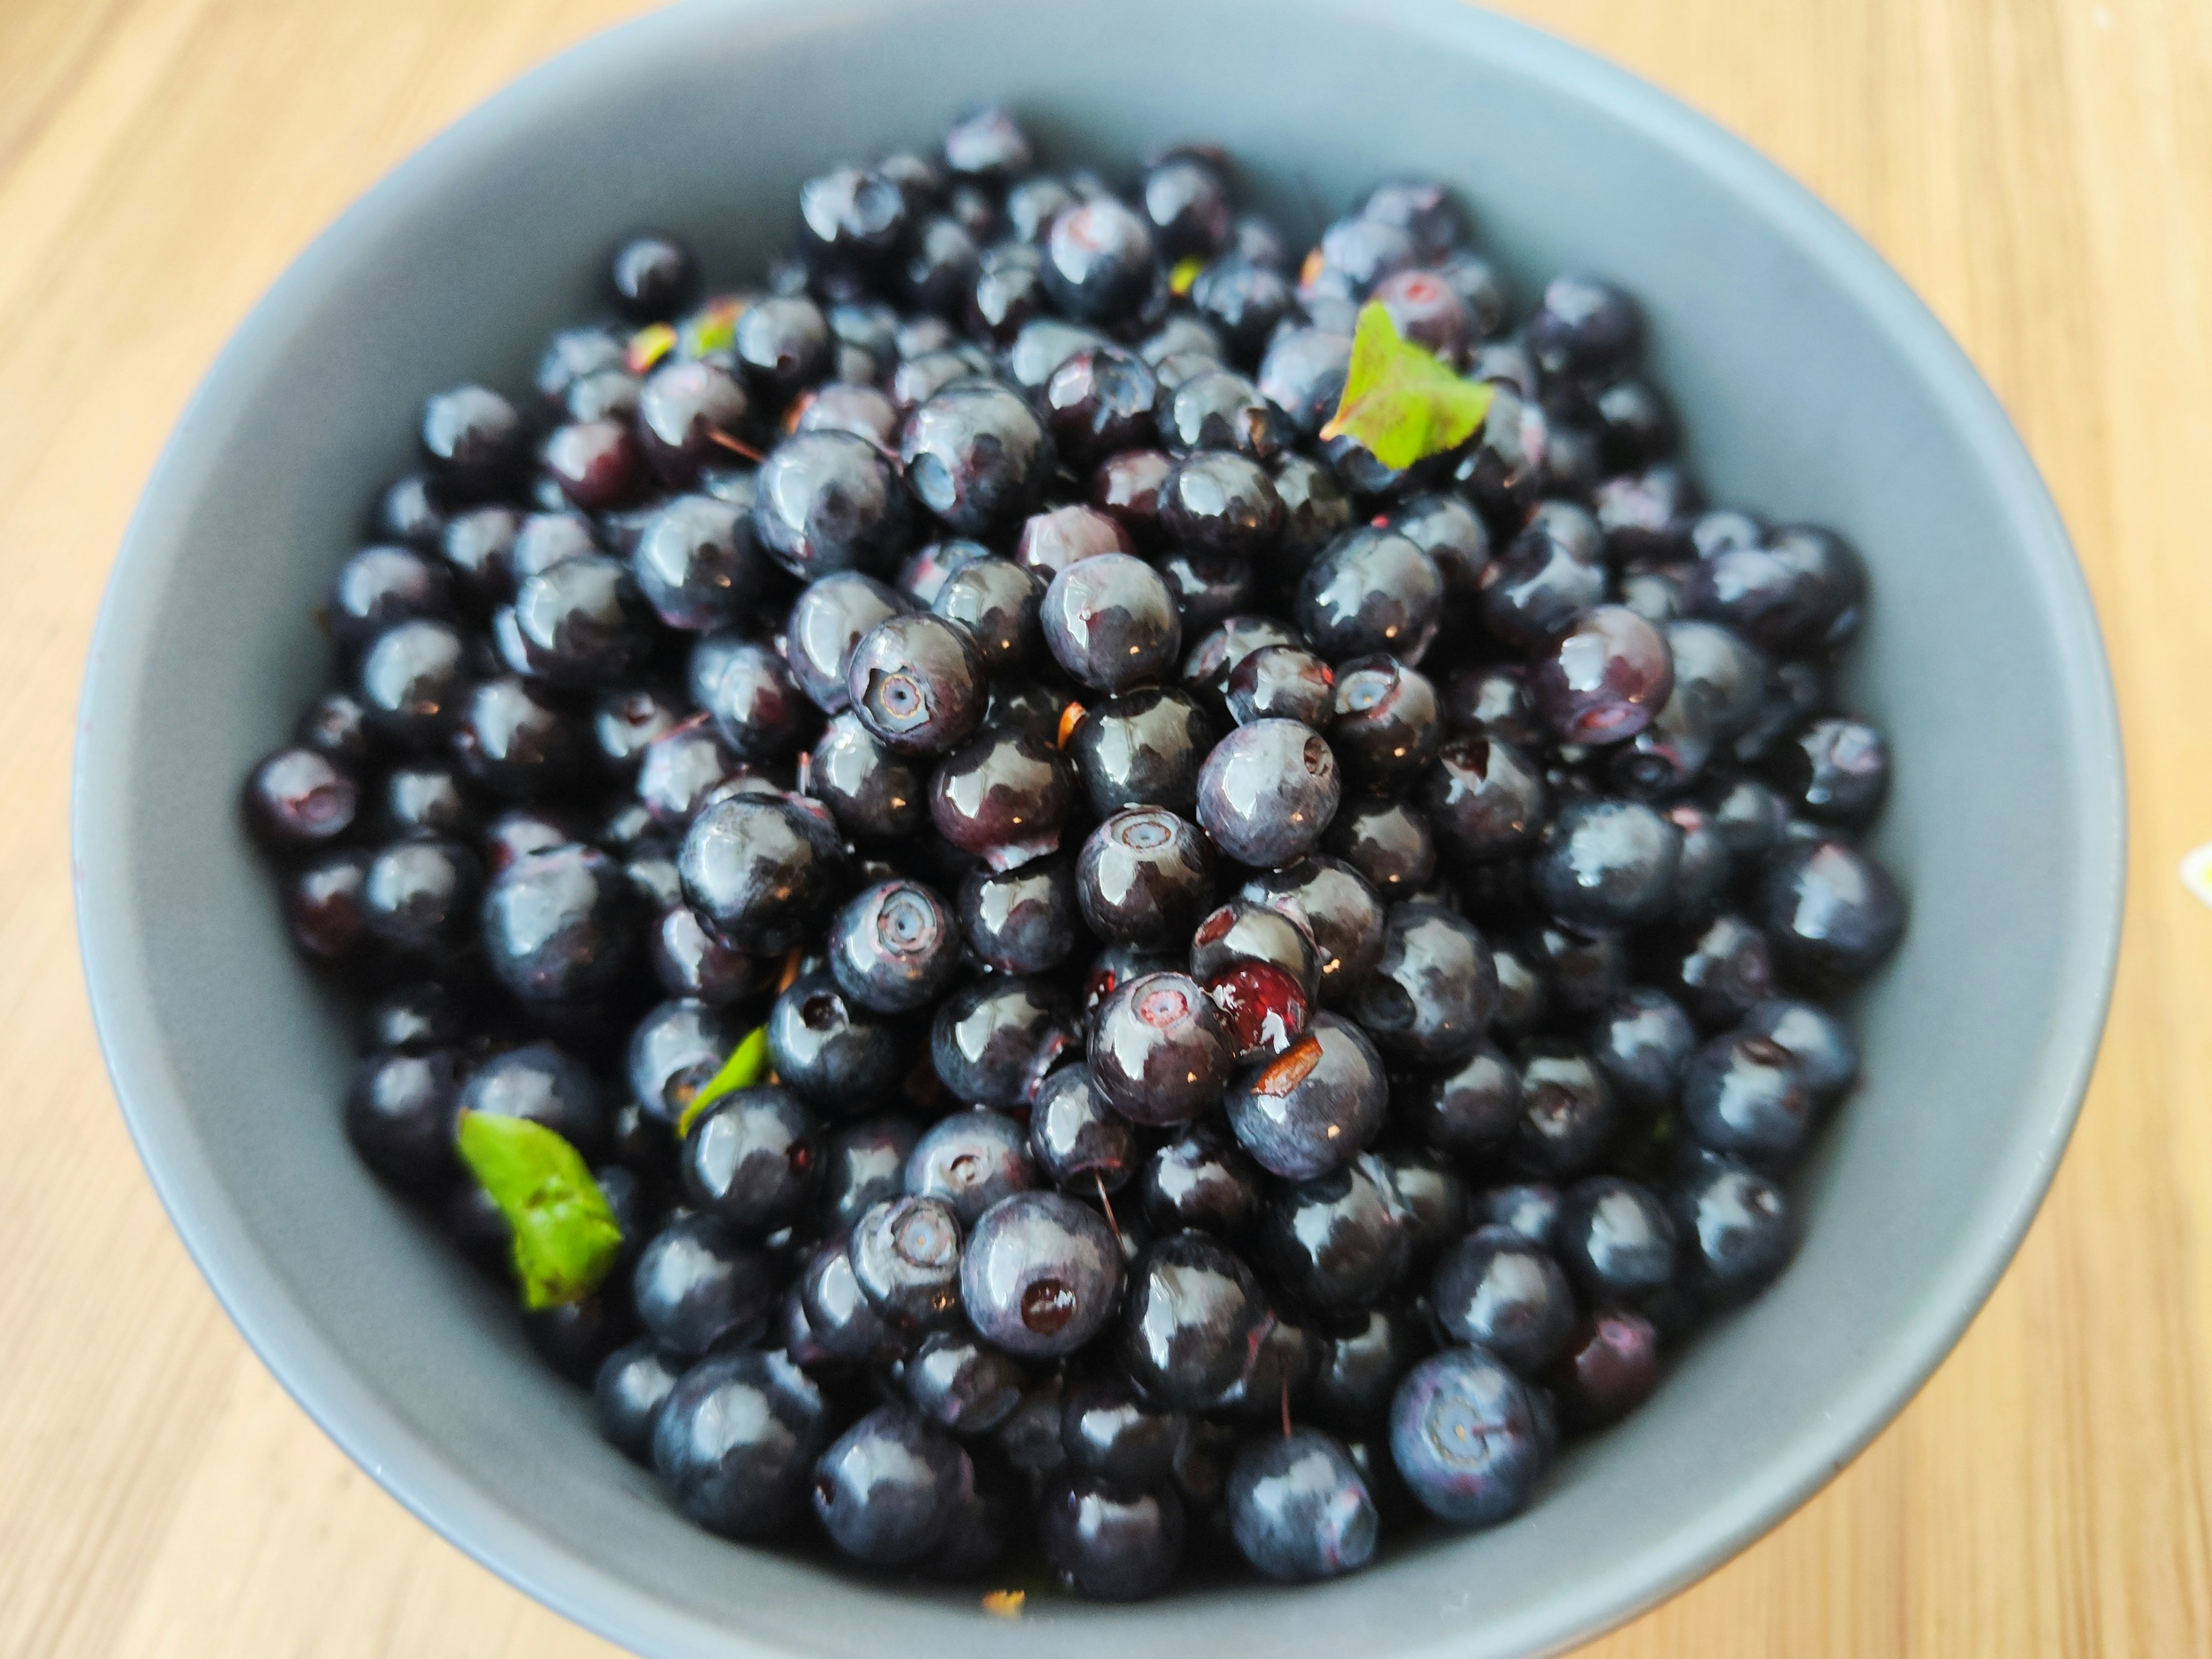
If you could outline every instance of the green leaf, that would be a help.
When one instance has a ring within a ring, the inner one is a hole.
[[[720,1071],[701,1089],[684,1107],[676,1128],[679,1137],[684,1134],[707,1107],[725,1095],[756,1085],[767,1074],[769,1057],[765,1026],[753,1030],[739,1043]]]
[[[463,1110],[459,1115],[457,1135],[459,1156],[510,1224],[514,1265],[526,1306],[534,1311],[578,1300],[596,1288],[611,1268],[622,1248],[624,1235],[582,1156],[558,1133],[526,1119]]]
[[[1348,434],[1389,468],[1401,469],[1459,446],[1477,429],[1486,413],[1493,393],[1489,384],[1466,380],[1425,349],[1401,338],[1385,307],[1370,302],[1358,314],[1345,389],[1335,414],[1320,433],[1324,440]]]

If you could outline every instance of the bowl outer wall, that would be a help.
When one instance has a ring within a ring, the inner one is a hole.
[[[1996,402],[1936,320],[1865,243],[1768,161],[1666,95],[1563,42],[1449,0],[1146,0],[1105,9],[1050,0],[802,4],[794,0],[694,0],[586,42],[489,101],[392,173],[310,247],[242,325],[198,392],[155,469],[109,580],[82,696],[72,825],[80,929],[94,1010],[118,1097],[162,1200],[223,1304],[282,1382],[353,1457],[419,1516],[489,1566],[577,1620],[651,1656],[1027,1653],[1042,1638],[1068,1659],[1150,1650],[1487,1656],[1553,1651],[1620,1620],[1707,1571],[1803,1502],[1890,1419],[1954,1342],[2008,1261],[2057,1166],[2093,1064],[2117,954],[2125,834],[2118,720],[2091,604],[2052,504]],[[1692,465],[1717,499],[1837,526],[1867,552],[1876,593],[1849,690],[1896,738],[1898,784],[1875,845],[1912,895],[1915,925],[1896,961],[1859,1000],[1870,1076],[1796,1187],[1811,1223],[1799,1261],[1770,1295],[1692,1345],[1649,1407],[1566,1458],[1525,1517],[1478,1539],[1431,1539],[1353,1579],[1300,1591],[1221,1587],[1133,1609],[1035,1602],[1019,1625],[983,1618],[970,1591],[915,1592],[717,1542],[674,1518],[651,1480],[591,1435],[588,1401],[543,1370],[488,1287],[353,1164],[334,1110],[349,1060],[345,1022],[283,949],[268,883],[234,829],[234,784],[330,673],[310,616],[377,480],[403,469],[421,393],[464,375],[524,388],[538,341],[593,301],[590,237],[653,222],[690,235],[717,271],[787,240],[795,181],[835,159],[926,139],[951,108],[991,95],[1021,106],[1054,152],[1116,155],[1201,128],[1249,159],[1262,199],[1305,234],[1390,171],[1437,172],[1460,187],[1521,294],[1566,263],[1618,275],[1648,302],[1654,372],[1684,413]]]

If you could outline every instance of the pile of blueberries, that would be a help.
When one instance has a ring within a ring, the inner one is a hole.
[[[344,1123],[363,1160],[494,1273],[507,1272],[508,1224],[456,1158],[459,1112],[516,1115],[558,1133],[586,1158],[625,1236],[620,1262],[590,1294],[524,1316],[546,1359],[595,1390],[599,1425],[700,1525],[737,1539],[792,1539],[809,1516],[840,1553],[886,1571],[1017,1581],[1037,1563],[1079,1595],[1136,1599],[1218,1560],[1299,1581],[1359,1568],[1394,1528],[1495,1524],[1523,1507],[1561,1437],[1615,1421],[1650,1394],[1668,1350],[1782,1270],[1794,1239],[1783,1180],[1858,1073],[1851,1036],[1819,1002],[1872,971],[1903,930],[1898,890],[1854,841],[1882,806],[1890,764],[1882,735],[1835,708],[1831,675],[1866,602],[1861,561],[1835,534],[1703,506],[1640,357],[1640,314],[1616,286],[1562,275],[1520,320],[1442,187],[1386,183],[1300,257],[1275,223],[1237,210],[1229,159],[1202,147],[1151,157],[1125,193],[1086,170],[1041,171],[1017,121],[996,108],[960,118],[934,155],[898,154],[805,184],[799,246],[749,290],[709,293],[685,247],[647,235],[614,254],[607,316],[556,333],[523,401],[471,384],[431,396],[420,416],[423,470],[385,489],[326,610],[345,676],[245,788],[299,949],[369,1006]],[[1328,423],[1363,306],[1493,392],[1467,442],[1399,470]],[[750,1031],[764,1025],[771,1077],[686,1111]]]

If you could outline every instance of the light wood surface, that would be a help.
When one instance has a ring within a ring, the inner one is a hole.
[[[2119,990],[2090,1103],[2051,1197],[2012,1270],[1965,1342],[1894,1426],[1798,1516],[1707,1581],[1589,1651],[1613,1659],[2067,1655],[2153,1659],[2212,1653],[2212,1566],[2206,1519],[2212,1147],[2212,914],[2177,882],[2177,860],[2212,833],[2212,8],[2169,0],[1527,0],[1515,9],[1672,88],[1776,156],[1867,234],[1930,301],[2002,396],[2051,483],[2079,544],[2111,642],[2131,758],[2134,872]],[[337,1659],[609,1652],[473,1565],[412,1520],[323,1439],[240,1342],[173,1237],[113,1109],[78,978],[69,904],[65,787],[76,684],[103,578],[138,488],[194,381],[254,298],[316,230],[428,134],[538,59],[638,7],[618,0],[0,0],[0,1659]]]

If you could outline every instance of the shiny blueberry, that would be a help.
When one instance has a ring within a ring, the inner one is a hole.
[[[1741,1164],[1722,1158],[1703,1159],[1677,1188],[1669,1201],[1679,1251],[1690,1286],[1710,1303],[1729,1306],[1762,1290],[1785,1266],[1795,1243],[1787,1199],[1771,1182]]]
[[[1093,932],[1109,942],[1164,948],[1179,945],[1209,905],[1212,890],[1211,861],[1205,839],[1193,824],[1162,807],[1134,807],[1116,813],[1102,823],[1085,842],[1076,867],[1077,896],[1085,918]]]
[[[1324,1311],[1347,1311],[1370,1304],[1400,1279],[1408,1265],[1413,1242],[1410,1214],[1380,1159],[1364,1154],[1336,1171],[1280,1190],[1267,1206],[1263,1222],[1263,1255],[1276,1280],[1299,1304]]]
[[[848,665],[846,683],[854,713],[880,744],[902,754],[944,754],[957,747],[978,726],[983,709],[988,671],[968,631],[937,616],[908,614],[892,617],[877,624],[855,645]]]
[[[1862,979],[1888,957],[1902,934],[1905,902],[1887,872],[1870,857],[1838,840],[1819,840],[1788,847],[1771,859],[1760,885],[1757,914],[1786,975],[1816,988],[1848,983]]]
[[[1808,1131],[1819,1104],[1792,1054],[1771,1037],[1741,1032],[1713,1041],[1698,1052],[1686,1070],[1681,1095],[1683,1115],[1692,1136],[1714,1152],[1763,1162],[1784,1160],[1796,1150]]]
[[[1486,1225],[1448,1249],[1437,1266],[1431,1297],[1437,1322],[1454,1340],[1478,1346],[1529,1377],[1540,1374],[1563,1350],[1576,1322],[1576,1304],[1566,1273],[1549,1251],[1504,1226]]]
[[[513,864],[493,879],[483,897],[481,922],[487,964],[509,991],[526,1002],[552,1003],[572,1000],[611,988],[630,972],[638,933],[632,902],[615,861],[593,848],[568,845]]]
[[[1062,1586],[1086,1600],[1121,1601],[1145,1600],[1163,1591],[1171,1581],[1182,1558],[1186,1524],[1182,1504],[1171,1486],[1132,1492],[1101,1477],[1062,1474],[1051,1483],[1039,1505],[1037,1525],[1045,1560]]]
[[[1118,988],[1099,1009],[1089,1040],[1088,1056],[1093,1085],[1109,1107],[1136,1123],[1158,1125],[1187,1122],[1221,1098],[1235,1060],[1236,1042],[1204,988],[1185,974],[1158,973],[1135,979]]]
[[[696,1358],[721,1342],[761,1328],[775,1299],[775,1279],[768,1258],[742,1244],[720,1222],[705,1214],[693,1213],[672,1221],[644,1247],[633,1276],[632,1297],[640,1321],[656,1342],[671,1352]]]
[[[828,1412],[812,1380],[780,1352],[741,1349],[717,1355],[686,1370],[658,1409],[653,1432],[653,1462],[679,1510],[706,1529],[730,1537],[763,1538],[784,1531],[803,1501],[813,1462],[828,1437]]]
[[[1119,1191],[1136,1171],[1141,1148],[1128,1122],[1109,1107],[1092,1085],[1087,1064],[1061,1066],[1047,1078],[1030,1111],[1029,1145],[1034,1164],[1055,1184],[1079,1194]]]
[[[1406,536],[1364,526],[1344,533],[1318,556],[1300,579],[1296,599],[1297,620],[1319,654],[1333,661],[1389,652],[1405,663],[1418,663],[1435,634],[1443,598],[1443,579],[1430,556]]]
[[[1047,1073],[1073,1042],[1069,1012],[1057,993],[1043,981],[993,975],[957,989],[939,1005],[932,1026],[932,1060],[938,1078],[956,1099],[967,1103],[1006,1108],[1029,1105]]]
[[[1025,1192],[1007,1196],[983,1212],[974,1229],[961,1266],[959,1303],[978,1334],[1018,1357],[1049,1358],[1073,1352],[1094,1337],[1115,1311],[1121,1294],[1122,1254],[1118,1243],[1098,1212],[1056,1192]]]
[[[913,761],[878,744],[849,708],[829,721],[811,755],[811,792],[831,813],[840,829],[859,842],[896,842],[908,838],[927,824],[926,776]]]
[[[1237,1080],[1227,1098],[1227,1119],[1240,1145],[1262,1168],[1287,1180],[1304,1180],[1340,1168],[1356,1158],[1381,1127],[1389,1097],[1381,1058],[1361,1026],[1333,1013],[1319,1014],[1303,1038]]]
[[[815,1466],[812,1492],[815,1510],[833,1542],[848,1556],[878,1566],[910,1565],[937,1547],[975,1476],[968,1457],[953,1441],[908,1406],[881,1406],[856,1422],[821,1455]]]
[[[957,534],[981,537],[1011,529],[1036,507],[1057,461],[1051,438],[1030,406],[1014,392],[989,381],[972,380],[951,385],[928,399],[908,418],[900,445],[908,487],[925,507]]]
[[[805,580],[844,568],[887,575],[906,546],[909,527],[906,496],[890,460],[866,440],[840,431],[801,432],[779,444],[759,470],[752,514],[753,532],[762,548],[787,569]]]
[[[1075,783],[1066,759],[1051,743],[1019,728],[988,727],[938,765],[927,791],[931,817],[944,841],[1000,871],[1011,869],[1058,848],[1062,828],[1073,804]]]
[[[1518,1072],[1501,1052],[1486,1042],[1454,1066],[1405,1081],[1393,1103],[1425,1144],[1456,1157],[1466,1158],[1498,1149],[1510,1139],[1519,1119],[1522,1086]]]
[[[970,872],[958,894],[958,914],[963,935],[976,957],[999,971],[1021,975],[1043,972],[1066,961],[1074,951],[1081,924],[1072,868],[1065,859],[1048,857],[998,873],[981,868]]]
[[[1146,563],[1125,554],[1107,554],[1071,565],[1054,577],[1042,600],[1043,639],[1061,666],[1091,689],[1110,692],[1126,690],[1169,672],[1180,656],[1181,626],[1175,604],[1159,574]]]
[[[1045,598],[1045,585],[1034,573],[1007,559],[988,558],[969,562],[950,574],[931,603],[932,612],[967,629],[988,671],[995,674],[1017,669],[1041,656],[1040,607]]]
[[[1258,462],[1233,450],[1197,449],[1176,462],[1158,485],[1158,510],[1160,524],[1179,543],[1205,553],[1249,559],[1263,556],[1273,548],[1284,526],[1285,506],[1269,474]]]
[[[1521,1057],[1521,1114],[1508,1154],[1521,1170],[1545,1180],[1556,1181],[1579,1175],[1590,1167],[1610,1139],[1619,1121],[1619,1098],[1589,1056],[1569,1044],[1545,1042],[1531,1044]]]
[[[818,1109],[842,1116],[873,1109],[894,1096],[908,1066],[908,1046],[896,1025],[848,998],[829,972],[818,969],[801,974],[776,1000],[765,1026],[772,1065],[784,1085]]]
[[[1430,1512],[1455,1527],[1481,1527],[1506,1520],[1525,1505],[1545,1460],[1527,1389],[1503,1364],[1479,1348],[1455,1348],[1421,1362],[1403,1380],[1392,1405],[1389,1440],[1393,1460],[1407,1486]]]
[[[1286,866],[1311,851],[1336,811],[1340,791],[1336,761],[1328,744],[1310,729],[1289,720],[1267,720],[1236,728],[1215,745],[1200,773],[1199,819],[1222,850],[1240,862],[1265,868]]]
[[[1224,1245],[1199,1231],[1170,1233],[1146,1248],[1131,1268],[1123,1312],[1121,1352],[1132,1378],[1150,1397],[1185,1410],[1208,1410],[1239,1381],[1258,1335],[1270,1317],[1264,1295],[1249,1267]]]
[[[754,954],[778,953],[801,943],[847,880],[848,860],[825,813],[797,798],[742,794],[714,802],[700,811],[686,832],[678,861],[685,899],[715,933],[736,948]]]

